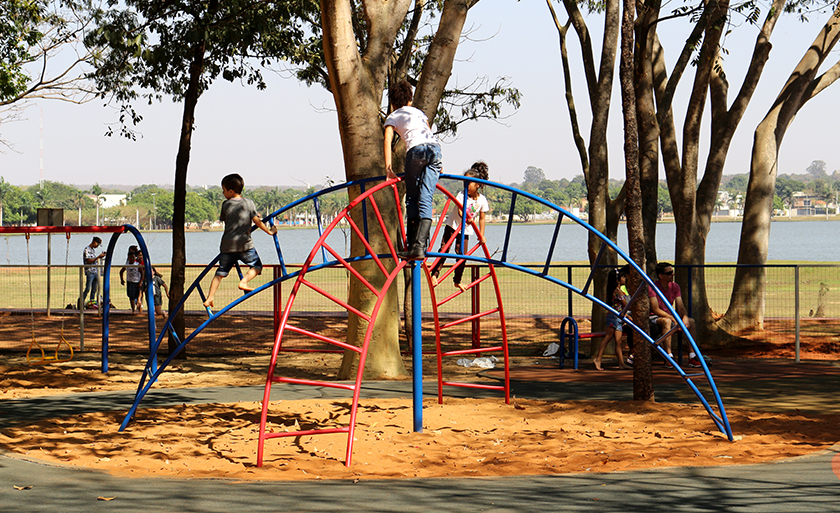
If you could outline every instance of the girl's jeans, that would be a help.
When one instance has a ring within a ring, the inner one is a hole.
[[[406,207],[406,214],[409,219],[432,218],[432,199],[442,168],[442,156],[440,146],[436,144],[426,143],[411,148],[406,154],[405,161]]]

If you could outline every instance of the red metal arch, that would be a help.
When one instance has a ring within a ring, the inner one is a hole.
[[[389,189],[394,193],[385,197],[392,197],[400,211],[397,179],[381,183],[361,193],[329,225],[310,252],[293,286],[280,317],[280,325],[273,348],[263,398],[257,454],[257,466],[263,465],[265,441],[272,438],[335,433],[348,434],[345,464],[351,466],[354,432],[363,372],[375,322],[387,293],[407,263],[397,258],[397,247],[388,235],[389,231],[375,196],[377,192]],[[459,386],[502,390],[508,403],[509,393],[507,338],[498,282],[492,266],[489,274],[474,284],[491,277],[498,307],[479,316],[497,315],[501,325],[502,344],[489,347],[445,352],[441,351],[439,306],[448,301],[457,293],[438,303],[431,283],[428,265],[423,262],[432,298],[438,366],[439,401],[442,401],[442,386]],[[275,383],[284,383],[320,386],[347,390],[353,393],[348,426],[271,433],[266,431],[270,403],[271,387]],[[353,384],[307,380],[275,375],[278,356],[282,349],[283,337],[287,330],[360,355],[356,375]],[[326,298],[368,323],[362,346],[358,347],[293,325],[289,321],[296,300],[301,293],[308,290]],[[484,353],[490,351],[502,351],[505,368],[505,381],[503,386],[448,382],[443,381],[441,359],[445,356],[472,353]],[[307,277],[310,271],[329,267],[341,267],[351,274],[377,298],[374,307],[370,314],[359,311],[346,301],[324,290]],[[366,249],[366,255],[360,260],[370,260],[382,274],[382,285],[378,288],[359,273],[351,264],[351,259],[346,258],[328,244],[325,240],[340,223],[347,223]],[[350,215],[354,209],[372,209],[375,219],[374,226],[359,226]],[[379,255],[370,244],[370,232],[375,228],[383,235],[387,245],[387,252]],[[319,266],[312,264],[321,249],[329,252],[335,260]],[[470,256],[481,246],[485,258],[489,258],[486,246],[481,242],[467,252]],[[448,198],[446,207],[456,201],[454,196],[442,187],[438,187]],[[400,238],[405,244],[405,233],[400,212]],[[449,325],[476,320],[476,316],[469,316]],[[431,244],[440,230],[440,220]],[[413,322],[422,322],[419,318]]]

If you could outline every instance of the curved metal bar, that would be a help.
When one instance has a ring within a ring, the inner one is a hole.
[[[712,409],[705,397],[673,360],[642,330],[631,323],[632,328],[642,334],[647,341],[653,345],[680,374],[704,406],[717,425],[730,441],[734,439],[721,397],[697,344],[682,320],[650,277],[623,251],[612,241],[603,234],[587,223],[561,207],[545,199],[507,185],[471,177],[441,175],[441,179],[467,180],[510,192],[512,193],[510,213],[512,213],[517,196],[523,196],[565,216],[597,237],[607,246],[613,250],[639,274],[644,282],[654,291],[659,301],[675,319],[691,348],[698,356],[704,376],[708,382],[718,408],[719,416]],[[612,312],[617,313],[609,305],[582,290],[547,275],[533,272],[526,268],[507,262],[507,249],[509,244],[512,216],[509,216],[502,261],[492,260],[487,262],[499,266],[513,268],[553,282],[561,285],[596,303]],[[481,262],[481,259],[464,256],[458,257]],[[434,253],[427,253],[433,256],[440,256]]]
[[[441,325],[439,307],[456,297],[462,292],[455,292],[442,300],[438,300],[434,285],[432,285],[429,261],[436,256],[433,267],[437,266],[441,258],[455,256],[456,264],[440,277],[438,283],[443,282],[454,269],[465,262],[464,255],[472,256],[478,248],[482,249],[484,260],[491,258],[485,242],[477,238],[476,245],[468,251],[465,246],[466,210],[453,194],[438,183],[437,190],[446,196],[446,205],[439,220],[432,241],[436,240],[441,227],[445,221],[450,204],[461,210],[461,224],[449,240],[442,241],[442,253],[427,252],[424,267],[433,308],[432,312],[435,330],[435,346],[437,358],[438,402],[442,405],[444,386],[458,386],[472,388],[483,388],[500,389],[504,391],[506,405],[510,402],[509,358],[506,325],[500,289],[494,266],[488,265],[489,271],[487,275],[470,284],[469,289],[488,278],[492,280],[497,306],[493,313],[498,313],[501,329],[504,370],[504,386],[489,386],[443,381],[442,357],[460,354],[486,352],[488,349],[475,349],[443,352],[441,341],[441,330],[482,316],[487,313],[473,315],[445,325]],[[461,254],[449,252],[449,248],[454,244],[456,238],[460,238]],[[463,198],[467,198],[469,182],[468,177],[462,177],[464,184]],[[475,219],[470,222],[476,234],[481,233]],[[417,322],[414,326],[421,324]]]
[[[144,274],[146,278],[148,287],[147,292],[147,298],[148,304],[152,305],[151,309],[147,308],[150,354],[155,356],[148,363],[153,367],[157,368],[156,352],[152,353],[156,330],[155,323],[151,277],[151,269],[152,265],[147,246],[140,232],[133,225],[123,225],[119,227],[88,227],[76,227],[80,228],[95,228],[90,230],[77,229],[76,232],[108,232],[112,233],[106,252],[103,280],[103,302],[102,309],[103,321],[101,355],[102,373],[108,373],[108,365],[109,334],[110,316],[110,275],[116,243],[122,233],[130,233],[135,237],[144,259]]]

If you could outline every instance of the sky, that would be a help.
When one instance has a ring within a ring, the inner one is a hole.
[[[566,106],[557,32],[544,1],[483,0],[470,11],[465,29],[470,35],[460,44],[449,86],[469,84],[477,77],[485,76],[492,82],[503,76],[522,93],[522,106],[515,112],[507,108],[503,121],[484,120],[461,125],[457,137],[443,140],[444,173],[460,174],[478,159],[488,162],[491,180],[506,183],[521,182],[527,166],[542,168],[547,179],[571,179],[581,173]],[[217,186],[224,175],[237,171],[245,178],[246,186],[301,186],[343,180],[344,174],[337,120],[331,96],[318,86],[308,87],[291,78],[268,74],[269,87],[263,91],[219,80],[199,100],[187,183],[193,186]],[[0,176],[14,185],[32,185],[43,179],[77,186],[173,184],[182,106],[167,100],[138,109],[145,118],[138,128],[143,136],[136,141],[104,136],[108,124],[117,120],[117,110],[98,101],[80,105],[51,101],[34,102],[24,113],[24,120],[0,125],[0,136],[14,148],[0,153]],[[771,40],[776,41],[761,84],[733,140],[724,173],[748,173],[753,132],[826,17],[821,15],[804,25],[792,19],[782,19]],[[779,173],[802,174],[813,160],[824,160],[829,173],[840,168],[840,151],[834,122],[840,100],[840,84],[835,84],[805,105],[786,135],[780,156]],[[751,53],[757,29],[745,24],[734,27],[727,40],[726,72],[730,82],[730,100],[735,96]],[[616,88],[610,107],[614,110],[609,129],[610,177],[623,180],[620,96]],[[572,34],[569,43],[576,103],[584,137],[588,140],[589,111],[576,40]],[[669,63],[675,59],[686,33],[676,22],[659,28]],[[693,74],[690,69],[677,93],[675,116],[679,130]],[[589,21],[595,47],[602,36],[593,17]]]

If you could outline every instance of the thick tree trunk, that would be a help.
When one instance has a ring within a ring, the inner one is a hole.
[[[729,308],[720,323],[721,327],[730,331],[738,331],[747,327],[763,327],[765,283],[765,272],[763,266],[767,260],[772,204],[777,173],[778,155],[784,136],[795,116],[805,103],[836,80],[840,71],[840,62],[820,77],[815,76],[840,37],[840,3],[835,10],[790,76],[770,110],[755,131],[750,172],[737,262],[746,266],[737,268]]]
[[[184,107],[179,145],[176,161],[173,206],[172,233],[172,264],[169,291],[169,308],[172,312],[184,295],[186,255],[185,250],[185,207],[187,174],[191,147],[191,137],[193,130],[197,102],[200,95],[200,78],[204,68],[205,41],[199,41],[194,48],[193,59],[190,65],[190,79],[184,99]],[[178,337],[177,341],[170,333],[168,340],[168,348],[171,354],[176,348],[179,342],[185,340],[185,323],[184,312],[182,308],[172,319],[172,325]],[[186,358],[186,348],[178,357]]]
[[[365,3],[365,12],[369,31],[365,59],[359,53],[354,30],[351,3],[344,0],[323,0],[321,4],[324,53],[337,112],[343,152],[346,177],[348,181],[384,174],[381,143],[383,135],[379,112],[391,48],[400,22],[405,16],[410,4],[409,0],[393,2],[369,1]],[[367,379],[395,378],[407,374],[399,351],[399,330],[398,297],[396,288],[392,288],[387,295],[376,319],[370,343],[364,375]],[[375,306],[376,297],[356,279],[350,278],[349,304],[369,315]],[[347,343],[361,347],[368,328],[367,322],[351,314],[348,321]],[[395,205],[382,194],[379,205],[388,224],[388,238],[396,239],[398,222]],[[376,289],[381,289],[386,278],[373,263],[369,261],[353,265]],[[347,351],[344,355],[338,379],[348,379],[354,376],[359,362],[357,353]],[[377,253],[384,253],[387,246],[385,235],[376,230],[370,230],[370,244]],[[351,239],[351,258],[363,255],[366,249],[354,233]],[[353,212],[354,222],[363,225],[361,208]],[[379,226],[373,217],[372,209],[368,208],[369,226]],[[350,189],[351,202],[359,193],[359,189]],[[392,260],[388,269],[392,269],[395,264]]]
[[[607,144],[606,140],[612,89],[614,81],[614,71],[620,20],[620,5],[618,0],[610,0],[605,4],[604,33],[601,49],[601,60],[596,83],[592,73],[587,73],[590,106],[594,115],[590,129],[589,158],[589,168],[584,170],[587,187],[588,213],[588,223],[601,233],[608,233],[608,211],[610,200],[608,192],[609,170]],[[603,298],[606,294],[606,284],[607,268],[602,268],[595,274],[594,289],[596,295]],[[594,263],[603,241],[593,235],[589,235],[588,252],[590,263]],[[593,329],[597,329],[604,324],[605,310],[593,304],[591,315]],[[614,254],[610,253],[599,264],[604,265],[614,265],[616,261]],[[574,25],[579,36],[586,34],[576,18]],[[598,341],[593,338],[589,353],[594,353]],[[594,61],[589,53],[588,69],[594,69]],[[616,234],[618,216],[614,216],[613,236]]]
[[[721,342],[729,336],[719,331],[717,322],[709,305],[705,284],[705,247],[725,162],[732,139],[756,88],[768,58],[771,47],[769,40],[786,0],[776,0],[773,5],[757,37],[751,61],[740,90],[732,105],[728,106],[728,84],[723,73],[713,73],[710,79],[710,95],[712,126],[712,139],[705,169],[696,194],[696,232],[691,245],[697,267],[692,276],[692,314],[697,325],[697,333],[700,338],[711,343]],[[722,60],[718,58],[715,67],[723,66]]]
[[[360,55],[353,23],[351,2],[347,0],[321,0],[324,53],[331,86],[337,109],[347,180],[384,175],[382,152],[383,132],[380,117],[382,94],[391,59],[392,48],[399,28],[411,4],[410,0],[368,0],[364,2],[366,41],[364,58]],[[414,105],[423,110],[432,119],[449,76],[467,11],[476,2],[465,0],[446,0],[442,11],[440,23],[416,89]],[[396,287],[392,287],[378,315],[370,344],[364,376],[369,379],[394,378],[406,374],[399,347],[399,311]],[[349,299],[351,305],[366,313],[371,312],[376,298],[354,278],[350,284]],[[392,198],[383,193],[379,205],[385,218],[389,223],[389,238],[397,239],[397,211]],[[360,346],[368,324],[352,314],[349,321],[347,343]],[[361,262],[356,267],[378,289],[385,279],[376,266],[368,262]],[[355,374],[359,359],[354,352],[346,352],[339,373],[340,379],[346,379]],[[385,252],[386,242],[383,236],[375,233],[369,242],[376,251]],[[361,256],[365,248],[355,236],[351,241],[351,256]]]

